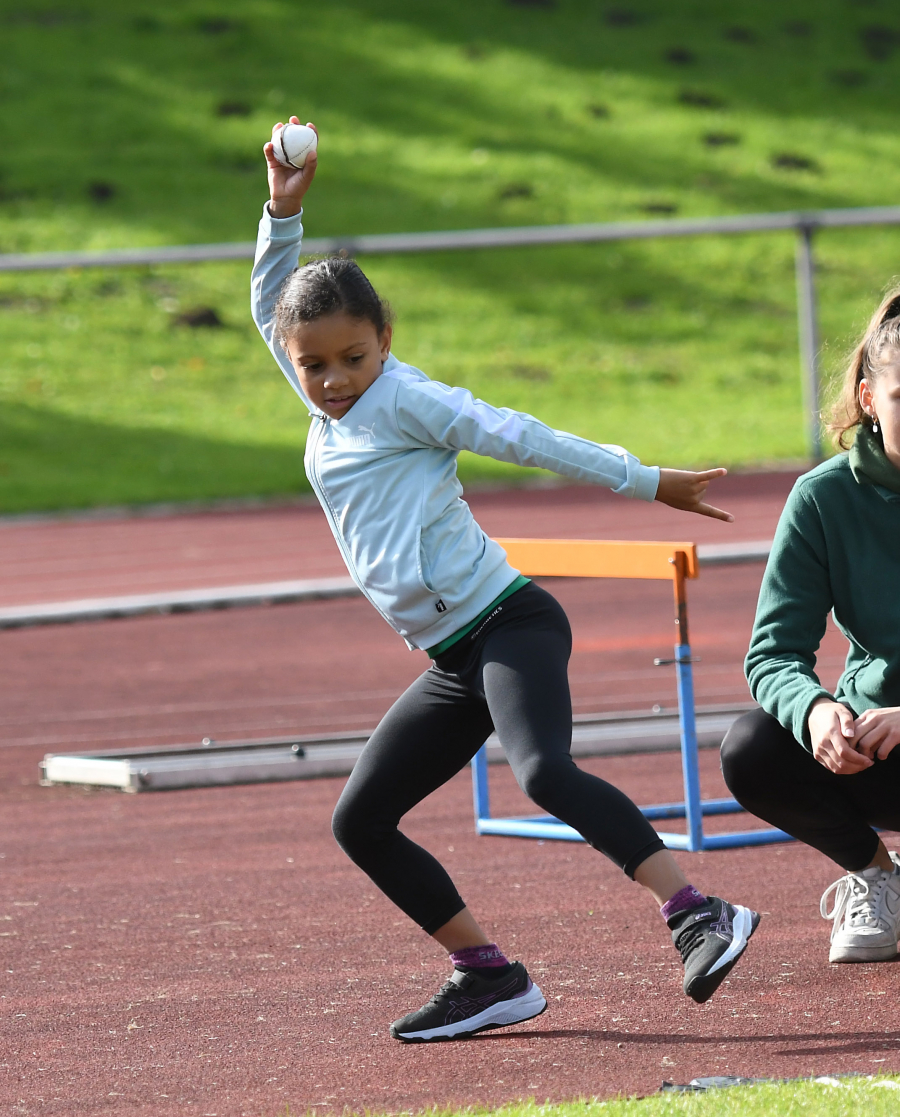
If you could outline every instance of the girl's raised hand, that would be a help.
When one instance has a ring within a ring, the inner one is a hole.
[[[263,150],[267,161],[270,196],[269,210],[272,216],[278,218],[293,216],[301,211],[303,198],[312,182],[317,166],[317,152],[313,151],[308,154],[303,169],[284,166],[276,159],[272,142],[265,143]],[[285,126],[280,121],[272,129],[273,138]],[[300,124],[299,118],[292,116],[288,119],[290,124]],[[310,121],[307,126],[318,132]]]
[[[703,498],[710,482],[727,474],[726,468],[719,468],[698,472],[661,468],[660,473],[659,485],[655,499],[674,508],[707,516],[729,522],[733,522],[734,517],[725,511],[704,502]]]

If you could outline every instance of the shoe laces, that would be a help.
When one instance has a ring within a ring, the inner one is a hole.
[[[699,921],[691,924],[678,936],[677,947],[685,964],[693,952],[702,946],[705,940],[704,932],[708,927],[708,921]]]
[[[844,922],[851,926],[861,926],[880,927],[882,920],[879,910],[889,873],[881,872],[877,878],[869,879],[857,873],[849,873],[837,880],[825,890],[820,901],[820,914],[825,919],[833,919],[832,941]],[[827,911],[827,902],[834,893],[834,903],[831,911]]]
[[[433,996],[430,1003],[437,1004],[445,1000],[449,1000],[453,993],[460,994],[460,986],[451,980],[447,980]]]
[[[438,991],[431,999],[430,1004],[440,1004],[441,1001],[449,1001],[454,994],[459,995],[462,991],[460,986],[450,978],[450,980],[443,983]]]

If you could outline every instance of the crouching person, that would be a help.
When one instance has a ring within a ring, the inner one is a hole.
[[[831,426],[842,449],[855,430],[851,448],[800,477],[785,505],[765,574],[746,666],[751,692],[762,708],[739,718],[722,743],[722,770],[731,793],[748,810],[825,854],[845,871],[822,895],[820,914],[833,921],[830,955],[831,962],[872,962],[896,957],[900,922],[900,856],[888,852],[876,829],[900,831],[900,694],[900,288],[884,300],[852,357]],[[846,667],[832,695],[815,673],[816,655],[831,610],[836,622],[851,643]]]

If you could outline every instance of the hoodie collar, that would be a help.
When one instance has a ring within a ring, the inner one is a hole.
[[[885,488],[896,494],[900,494],[900,470],[887,458],[879,441],[869,427],[859,427],[849,457],[851,470],[858,483],[866,483]]]

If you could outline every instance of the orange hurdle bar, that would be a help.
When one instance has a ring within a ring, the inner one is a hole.
[[[496,542],[506,550],[510,564],[526,575],[541,576],[648,579],[670,581],[674,579],[675,556],[680,553],[685,556],[684,576],[691,579],[698,578],[699,570],[695,544],[683,542],[648,542],[498,538]]]

